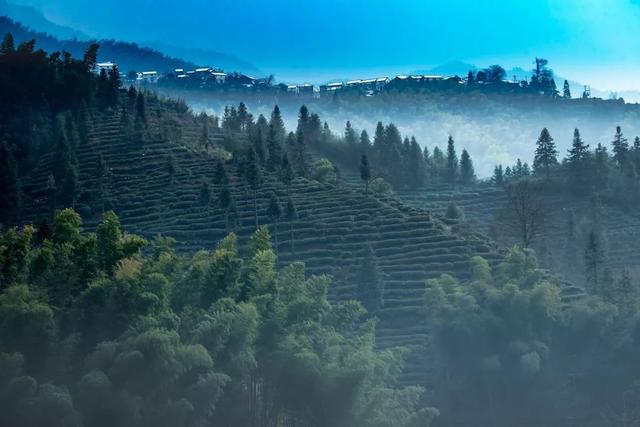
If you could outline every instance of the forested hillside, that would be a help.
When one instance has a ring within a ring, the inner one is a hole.
[[[131,43],[112,40],[100,40],[99,62],[116,61],[123,72],[156,70],[161,71],[172,71],[177,68],[193,69],[197,66],[191,62],[167,56],[156,50]],[[75,57],[81,57],[90,45],[97,42],[92,41],[72,39],[62,40],[48,34],[35,31],[20,24],[5,16],[0,16],[0,34],[11,33],[17,43],[27,42],[34,39],[39,47],[49,52],[60,51],[68,52]]]
[[[444,212],[406,204],[390,187],[411,187],[417,172],[444,185],[474,188],[476,180],[471,157],[461,155],[454,165],[455,143],[451,138],[441,171],[427,161],[433,157],[402,136],[393,124],[382,125],[371,139],[347,126],[346,142],[304,106],[300,108],[295,129],[287,130],[278,107],[267,116],[253,116],[244,104],[227,108],[221,117],[193,113],[183,102],[160,98],[154,93],[121,88],[119,72],[92,74],[99,46],[91,45],[80,60],[57,53],[46,54],[31,43],[17,44],[7,35],[0,48],[0,155],[0,341],[0,424],[11,426],[176,425],[287,426],[570,425],[629,425],[638,422],[637,405],[639,292],[632,277],[603,282],[598,246],[592,247],[596,281],[583,288],[539,267],[536,254],[524,244],[502,249],[467,223],[456,205]],[[498,185],[523,185],[530,180],[511,177]],[[550,163],[536,162],[536,171],[543,174]]]

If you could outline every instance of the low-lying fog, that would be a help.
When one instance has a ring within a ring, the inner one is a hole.
[[[444,150],[449,135],[453,136],[459,154],[465,147],[472,157],[478,176],[483,178],[490,176],[496,164],[511,165],[519,158],[524,162],[532,163],[536,141],[543,127],[547,127],[555,140],[562,159],[571,145],[574,128],[579,128],[583,138],[593,149],[599,142],[610,148],[616,125],[620,127],[631,145],[636,135],[640,135],[640,105],[626,105],[617,101],[571,100],[569,109],[563,100],[525,101],[507,96],[496,99],[486,98],[480,95],[460,103],[443,98],[428,100],[421,98],[387,100],[372,98],[361,98],[353,102],[294,99],[283,101],[243,100],[254,115],[263,114],[268,118],[275,102],[279,103],[288,130],[295,130],[298,107],[305,103],[311,111],[319,114],[322,121],[326,121],[334,133],[342,135],[347,119],[359,131],[365,128],[372,138],[378,121],[395,123],[404,136],[415,136],[419,143],[432,151],[436,145]],[[208,98],[191,99],[187,96],[187,101],[194,111],[202,111],[222,117],[225,105],[236,105],[243,99],[231,97],[220,99],[212,95]]]

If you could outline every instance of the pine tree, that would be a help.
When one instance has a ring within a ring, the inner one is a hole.
[[[206,153],[208,153],[211,147],[211,142],[209,130],[209,123],[208,116],[204,115],[204,118],[199,142],[201,147],[203,148]]]
[[[136,99],[136,120],[140,121],[146,126],[147,121],[146,108],[145,98],[143,93],[142,92],[138,92]]]
[[[108,84],[107,99],[108,105],[114,107],[118,105],[119,97],[119,93],[121,85],[121,81],[120,74],[118,69],[115,65],[109,70],[108,77]]]
[[[371,148],[371,142],[368,133],[364,130],[363,129],[360,135],[360,150],[365,153],[368,153]]]
[[[15,52],[15,44],[13,36],[11,33],[7,33],[3,39],[2,43],[0,45],[0,55],[7,55]]]
[[[593,172],[595,176],[594,175],[593,181],[595,181],[597,189],[603,189],[608,186],[609,172],[610,167],[609,162],[610,158],[606,147],[599,143],[595,149],[594,164],[594,168]]]
[[[457,181],[458,175],[458,159],[455,148],[455,143],[452,137],[453,136],[449,136],[447,147],[446,172],[446,178],[448,183],[454,186]]]
[[[636,136],[634,140],[633,148],[632,151],[635,168],[636,172],[640,174],[640,137]]]
[[[567,164],[574,184],[580,184],[584,183],[587,176],[588,161],[590,156],[589,145],[585,144],[581,138],[579,130],[576,128],[574,131],[572,146],[568,151]]]
[[[368,193],[368,188],[371,178],[371,171],[368,159],[365,153],[361,156],[360,167],[360,176],[365,185],[365,193]]]
[[[576,128],[574,132],[573,140],[571,149],[568,150],[568,154],[567,161],[569,164],[573,164],[577,165],[584,161],[589,155],[589,145],[585,144],[581,137],[578,129]]]
[[[302,135],[309,133],[310,114],[308,109],[306,105],[302,105],[299,111],[298,117],[298,121],[296,133],[302,133]]]
[[[380,164],[380,161],[384,158],[383,156],[385,141],[385,130],[382,122],[378,122],[375,131],[373,143],[373,147],[374,157],[373,162],[376,166]]]
[[[431,167],[432,180],[438,182],[445,176],[446,164],[447,163],[444,155],[441,149],[436,146],[433,151],[432,160],[432,169]]]
[[[279,221],[282,216],[282,209],[278,198],[275,192],[271,192],[270,196],[269,203],[266,214],[270,221],[274,223],[274,229],[275,233],[274,238],[276,251],[278,247],[278,229]]]
[[[497,186],[502,186],[504,183],[505,178],[504,175],[503,167],[502,165],[498,165],[494,167],[494,171],[492,179],[492,182]]]
[[[467,85],[472,85],[475,83],[474,74],[472,70],[469,70],[467,77]]]
[[[621,130],[621,126],[617,126],[615,135],[612,144],[613,158],[619,168],[623,168],[625,166],[629,151],[629,145],[627,140],[624,136]]]
[[[292,154],[293,155],[292,162],[296,175],[304,177],[308,176],[309,169],[307,161],[307,151],[304,133],[300,131],[298,131],[295,136],[295,145]]]
[[[294,173],[288,158],[286,152],[283,156],[281,164],[279,178],[285,185],[287,189],[287,195],[290,190],[290,186],[292,182],[294,177]]]
[[[92,43],[86,50],[83,57],[83,62],[85,66],[85,70],[88,72],[92,72],[96,68],[99,45],[96,43]]]
[[[383,300],[384,282],[382,273],[379,268],[372,247],[368,244],[365,255],[361,262],[358,274],[357,285],[358,298],[370,314],[374,314],[379,311],[383,304]]]
[[[281,144],[278,137],[276,127],[272,124],[270,124],[268,129],[267,142],[267,150],[268,154],[267,165],[267,169],[271,172],[277,171],[280,166],[281,161],[282,157],[282,149]]]
[[[356,133],[351,124],[349,120],[346,123],[344,135],[345,141],[349,146],[354,146],[357,142],[357,138]]]
[[[563,98],[567,99],[571,99],[571,94],[569,82],[566,80],[564,81],[563,90]]]
[[[279,107],[276,104],[271,115],[269,126],[274,129],[273,130],[275,137],[275,139],[279,145],[283,144],[286,136],[286,132],[284,124]]]
[[[460,180],[463,185],[470,185],[474,183],[476,178],[473,163],[469,154],[466,149],[463,149],[460,160]]]
[[[20,187],[18,177],[18,166],[14,156],[13,151],[7,142],[4,141],[0,143],[0,224],[6,225],[15,218],[20,206]]]
[[[537,144],[534,161],[534,170],[538,173],[543,172],[547,178],[550,178],[551,169],[559,164],[557,159],[558,153],[553,139],[546,128],[543,128],[536,144]]]
[[[248,151],[245,163],[244,172],[245,180],[248,186],[252,190],[253,196],[255,225],[256,229],[259,227],[258,216],[257,193],[262,183],[262,175],[255,151],[251,146]]]
[[[605,243],[601,232],[593,229],[589,234],[587,240],[587,244],[584,255],[585,273],[585,279],[589,290],[596,294],[601,294],[603,291],[602,287],[606,258],[606,254]]]
[[[421,148],[413,136],[410,141],[410,146],[408,156],[408,164],[409,186],[413,188],[422,188],[425,184],[425,177],[426,173],[423,152]]]
[[[260,165],[264,165],[266,157],[264,146],[263,130],[258,126],[255,131],[251,131],[249,138],[251,145],[252,145],[257,157],[256,158]]]

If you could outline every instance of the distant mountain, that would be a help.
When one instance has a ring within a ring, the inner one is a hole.
[[[120,43],[112,41],[101,41],[102,50],[101,59],[119,62],[123,70],[166,70],[176,68],[189,68],[186,64],[196,64],[221,68],[228,71],[238,71],[259,77],[266,74],[249,62],[234,56],[210,50],[197,49],[175,46],[160,42],[145,42],[144,45],[149,47],[140,47],[131,43]],[[5,16],[38,33],[44,33],[55,38],[66,46],[73,40],[90,41],[91,37],[78,30],[57,24],[47,19],[40,11],[33,7],[14,4],[5,0],[0,0],[0,16]],[[134,58],[128,58],[124,62],[109,53],[113,50],[113,55],[126,53],[126,45],[134,46],[145,51],[141,56],[147,57],[142,61],[135,61]],[[180,58],[183,64],[166,68],[163,64],[168,61],[154,60],[150,59],[150,50],[154,50],[163,55],[168,59]],[[69,48],[65,48],[74,54],[78,53]],[[113,44],[113,49],[108,48],[107,44]],[[6,31],[0,27],[3,36]],[[37,40],[41,46],[41,40]]]
[[[60,39],[69,39],[88,40],[91,38],[80,31],[53,23],[42,15],[42,13],[33,7],[14,4],[4,0],[0,0],[0,16],[7,16],[19,22],[28,27],[40,32],[46,33]]]
[[[451,61],[437,66],[430,69],[422,69],[413,71],[411,74],[439,75],[449,76],[451,75],[466,76],[469,70],[477,71],[478,67],[472,64],[467,63],[460,61]]]
[[[146,47],[141,47],[134,43],[119,42],[114,40],[97,40],[100,45],[98,61],[112,61],[117,63],[121,71],[125,73],[132,70],[139,71],[149,70],[164,71],[171,71],[177,68],[193,69],[197,67],[195,63],[167,56],[160,52]],[[81,57],[93,41],[85,40],[61,40],[46,33],[36,32],[5,16],[0,16],[0,34],[12,33],[16,43],[36,39],[36,47],[49,52],[58,51],[68,51],[75,57]]]
[[[205,66],[220,68],[224,70],[241,72],[258,77],[266,76],[264,72],[249,62],[234,56],[214,51],[195,48],[181,47],[168,44],[161,42],[145,42],[145,44],[168,55],[181,58]]]

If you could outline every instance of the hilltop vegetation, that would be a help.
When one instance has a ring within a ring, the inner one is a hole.
[[[16,43],[27,42],[34,39],[40,48],[49,52],[68,52],[75,57],[81,57],[91,44],[100,43],[99,61],[103,62],[118,59],[118,64],[125,73],[131,71],[160,70],[168,71],[177,68],[193,68],[197,66],[189,61],[168,56],[156,50],[133,43],[111,40],[85,40],[71,39],[61,40],[49,34],[35,31],[26,27],[5,16],[0,16],[0,34],[12,33]]]
[[[69,208],[58,213],[48,236],[29,227],[4,233],[0,239],[3,248],[0,303],[2,343],[0,349],[2,425],[10,426],[121,426],[276,425],[284,422],[302,425],[428,425],[438,412],[434,409],[417,410],[422,390],[418,387],[394,388],[394,378],[402,367],[403,352],[374,350],[374,321],[365,319],[365,311],[359,303],[331,304],[327,299],[328,277],[306,276],[304,264],[298,262],[278,271],[267,228],[259,228],[249,242],[246,257],[239,257],[236,237],[232,232],[211,251],[200,251],[189,257],[178,256],[171,247],[171,239],[159,238],[150,243],[145,257],[138,250],[148,242],[136,235],[122,234],[117,216],[107,211],[94,233],[82,232],[80,216]]]
[[[244,104],[227,108],[222,116],[194,115],[183,102],[164,99],[150,92],[121,88],[118,70],[93,75],[98,46],[90,46],[81,59],[36,50],[33,43],[17,44],[7,36],[0,48],[0,92],[7,101],[0,108],[0,213],[4,227],[0,235],[0,421],[4,425],[58,426],[103,425],[361,426],[496,425],[633,425],[638,422],[638,326],[640,304],[637,280],[628,274],[606,281],[600,236],[590,233],[584,259],[590,275],[582,288],[541,267],[532,246],[544,233],[513,234],[518,247],[499,248],[465,220],[470,211],[448,203],[445,215],[404,204],[403,197],[421,206],[435,184],[442,195],[494,194],[485,203],[509,198],[509,191],[566,186],[635,205],[631,180],[618,189],[611,184],[629,175],[633,150],[617,132],[615,158],[599,155],[609,169],[571,175],[579,168],[592,169],[594,160],[577,137],[570,161],[561,167],[549,131],[541,134],[533,171],[522,164],[496,171],[495,185],[478,184],[472,159],[451,140],[441,158],[401,135],[396,125],[380,123],[371,140],[348,123],[343,136],[334,134],[317,113],[300,107],[294,131],[288,131],[279,108],[255,117]],[[588,180],[584,186],[570,177]]]

